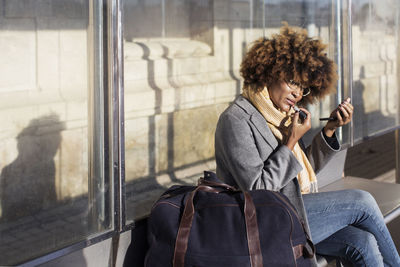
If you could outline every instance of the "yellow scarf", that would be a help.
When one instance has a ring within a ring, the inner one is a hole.
[[[251,102],[263,116],[266,120],[268,125],[275,137],[282,142],[283,138],[287,138],[289,131],[289,127],[291,123],[291,115],[295,112],[291,109],[288,113],[280,111],[275,107],[270,98],[266,87],[260,92],[254,92],[254,90],[248,89],[243,89],[243,96]],[[301,191],[303,194],[317,192],[318,187],[317,184],[317,179],[313,169],[307,157],[297,142],[293,150],[294,155],[298,161],[299,161],[303,168],[297,177],[300,185]]]

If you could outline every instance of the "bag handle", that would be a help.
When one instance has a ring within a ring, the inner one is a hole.
[[[212,181],[207,180],[202,177],[198,179],[198,185],[204,185],[212,187],[221,187],[228,191],[236,191],[240,192],[242,190],[239,190],[236,188],[230,185],[224,183]]]
[[[259,231],[256,213],[256,209],[253,201],[251,196],[249,192],[245,191],[244,194],[245,199],[244,206],[244,210],[246,226],[246,231],[247,235],[249,252],[251,264],[252,267],[263,267],[263,261],[259,236]]]
[[[187,250],[190,232],[195,212],[194,207],[193,200],[197,192],[200,191],[219,193],[228,189],[228,191],[239,191],[231,186],[213,182],[207,181],[200,184],[195,190],[191,192],[185,204],[184,210],[179,227],[176,239],[173,261],[173,267],[184,267],[184,261]],[[248,192],[244,192],[244,211],[248,244],[251,266],[254,267],[262,267],[263,263],[260,244],[258,226],[255,206],[250,194]],[[215,188],[212,186],[224,187],[224,189]],[[207,185],[204,184],[211,184]]]
[[[259,232],[256,214],[256,209],[250,193],[244,191],[244,210],[246,227],[246,231],[248,243],[249,253],[251,261],[251,266],[262,266],[263,264],[260,242],[259,237]],[[198,182],[199,185],[207,185],[213,187],[221,187],[228,191],[234,191],[240,192],[242,191],[230,185],[220,182],[211,181],[203,178],[200,178]]]

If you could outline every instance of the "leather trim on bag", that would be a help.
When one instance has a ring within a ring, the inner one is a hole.
[[[254,267],[263,266],[263,262],[260,243],[259,236],[259,232],[255,206],[250,194],[247,192],[243,192],[245,200],[244,207],[245,218],[246,224],[246,230],[248,242],[249,253],[251,262],[251,266]]]
[[[298,245],[293,247],[293,253],[295,257],[296,260],[303,256],[303,252],[304,246],[301,244]]]
[[[220,190],[207,186],[202,185],[197,187],[194,191],[191,192],[185,204],[184,212],[183,213],[179,227],[176,239],[175,246],[173,261],[173,267],[184,267],[184,262],[185,256],[187,249],[190,232],[194,215],[194,207],[193,200],[195,195],[198,191],[202,191],[218,193],[222,190]]]

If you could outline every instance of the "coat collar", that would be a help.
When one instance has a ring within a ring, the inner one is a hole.
[[[274,149],[278,146],[278,142],[276,138],[273,134],[268,125],[265,119],[259,111],[245,98],[241,95],[239,95],[235,101],[235,105],[236,104],[240,107],[250,116],[250,120],[258,131],[268,144],[270,144]]]

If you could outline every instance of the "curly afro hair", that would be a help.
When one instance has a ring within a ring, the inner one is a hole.
[[[326,95],[336,91],[337,76],[336,69],[336,65],[332,60],[328,58],[325,52],[326,45],[319,40],[308,37],[306,30],[289,27],[286,22],[278,34],[273,35],[271,39],[265,38],[260,38],[254,42],[241,63],[240,70],[241,75],[244,79],[244,88],[259,91],[275,82],[292,80],[300,84],[304,87],[310,87],[311,93],[303,98],[300,104],[312,103],[322,98]]]

